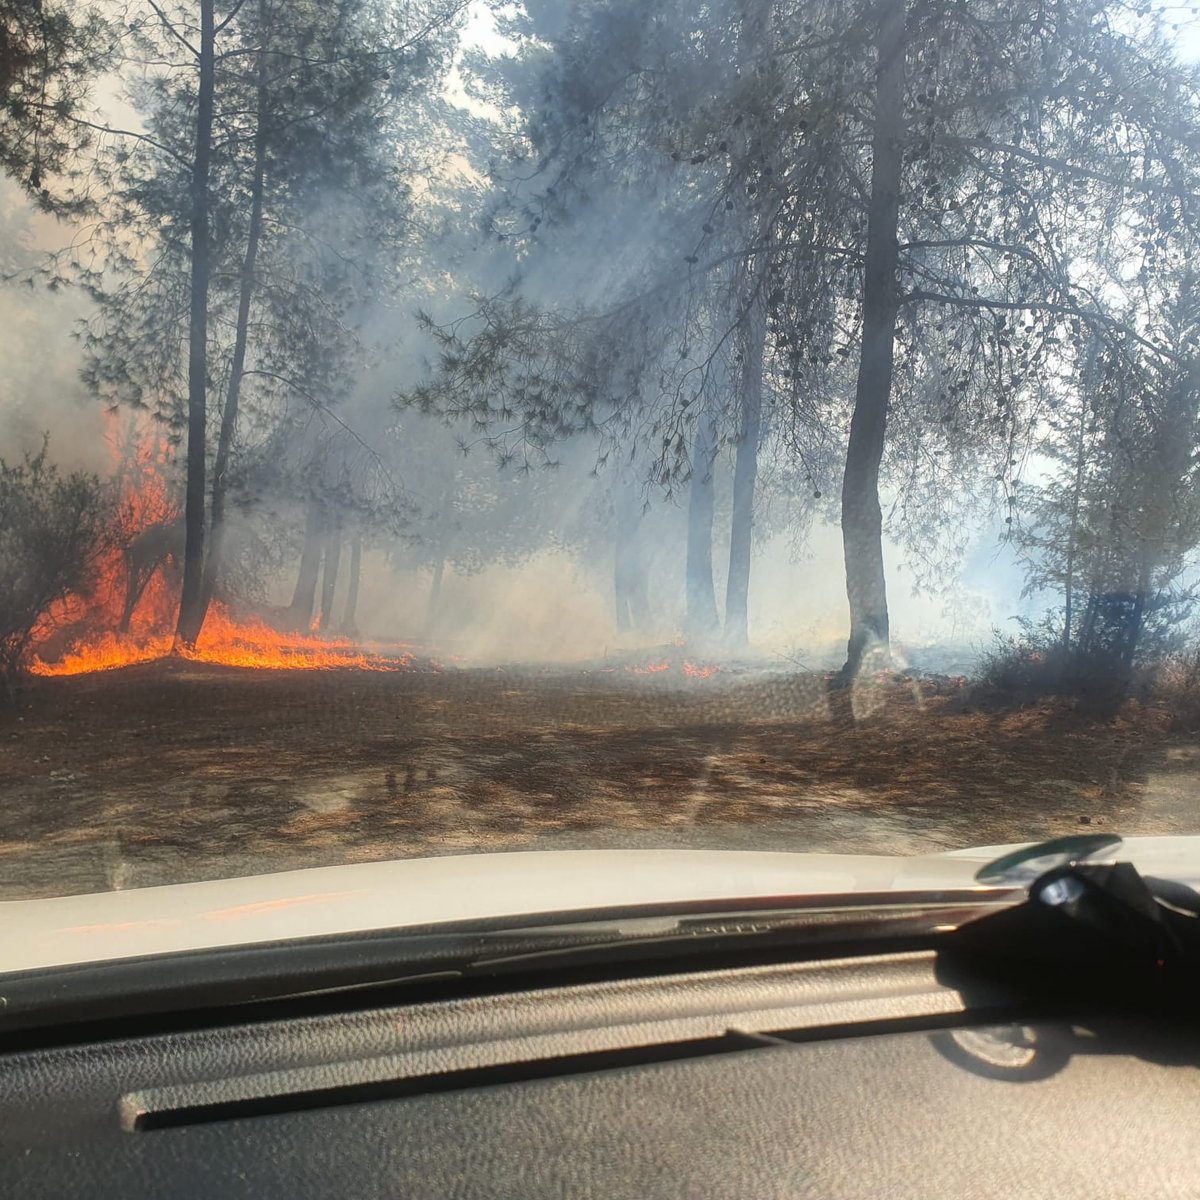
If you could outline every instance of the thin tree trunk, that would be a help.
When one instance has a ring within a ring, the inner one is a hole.
[[[197,111],[191,182],[190,255],[190,286],[184,568],[175,640],[188,648],[194,646],[203,620],[202,590],[205,535],[208,301],[210,278],[210,209],[209,184],[215,84],[215,39],[214,0],[199,0],[200,27]]]
[[[628,632],[633,626],[632,615],[629,597],[629,585],[625,550],[618,540],[615,544],[614,565],[614,581],[615,623],[618,632]]]
[[[748,598],[752,553],[752,534],[759,445],[761,435],[763,363],[766,328],[765,312],[761,296],[755,296],[742,323],[740,342],[743,358],[739,382],[740,427],[735,459],[732,505],[729,565],[726,593],[725,633],[730,645],[740,648],[748,644]]]
[[[615,481],[614,516],[614,590],[616,625],[618,630],[624,632],[636,627],[638,623],[635,598],[638,588],[638,557],[635,543],[640,517],[636,495],[629,480],[619,473]]]
[[[130,631],[133,614],[154,572],[147,572],[139,570],[131,566],[128,570],[125,598],[121,617],[117,629],[118,633],[125,634]]]
[[[1084,473],[1086,464],[1085,451],[1086,447],[1087,399],[1082,397],[1077,434],[1074,488],[1064,575],[1064,611],[1063,650],[1070,650],[1073,620],[1075,562]]]
[[[855,676],[868,649],[876,646],[886,653],[890,636],[882,544],[882,513],[879,496],[879,475],[884,446],[893,369],[895,329],[898,307],[898,214],[903,152],[903,102],[905,71],[906,16],[904,0],[892,0],[884,6],[875,38],[878,64],[874,119],[872,173],[864,273],[862,346],[842,491],[842,527],[851,626],[843,679]]]
[[[357,637],[357,610],[359,598],[362,552],[362,534],[356,530],[351,539],[348,588],[341,630],[348,636]]]
[[[712,544],[714,501],[713,473],[715,453],[715,433],[710,413],[706,409],[701,415],[694,440],[688,516],[686,575],[686,632],[689,639],[702,641],[713,637],[719,629],[712,564]]]
[[[150,526],[135,537],[125,551],[126,581],[124,604],[118,627],[119,633],[128,633],[131,627],[132,617],[150,581],[156,572],[172,554],[179,555],[182,548],[176,544],[177,525],[173,522],[168,524],[158,524]]]
[[[1152,575],[1151,563],[1145,558],[1139,572],[1132,611],[1123,641],[1121,657],[1127,683],[1132,671],[1144,626],[1145,613]]]
[[[440,601],[442,592],[446,558],[444,553],[440,553],[434,567],[428,599],[424,633],[429,636],[435,629],[438,623]]]
[[[324,524],[321,506],[314,500],[310,500],[306,510],[305,536],[296,585],[289,611],[289,623],[294,628],[305,631],[309,630],[312,620],[324,538]]]
[[[326,631],[331,623],[341,556],[342,534],[340,525],[335,521],[328,533],[326,544],[322,578],[321,607],[318,629],[322,632]]]
[[[1076,431],[1074,486],[1064,574],[1064,611],[1063,650],[1070,651],[1074,614],[1075,582],[1078,530],[1086,465],[1086,440],[1089,393],[1094,385],[1096,360],[1098,353],[1098,340],[1093,335],[1085,364],[1078,425]]]
[[[725,612],[725,638],[731,647],[741,649],[748,644],[748,601],[752,554],[753,522],[759,443],[761,438],[763,361],[766,333],[765,270],[768,253],[765,247],[734,273],[734,302],[741,307],[735,342],[741,359],[735,408],[738,424],[735,456]],[[742,0],[738,41],[738,73],[758,82],[772,6],[753,0]],[[765,217],[769,191],[759,189],[748,200],[746,232],[752,244],[763,245],[768,226]],[[745,173],[753,170],[754,140],[748,127],[743,127],[737,140],[738,170]]]
[[[1077,643],[1082,653],[1086,656],[1095,652],[1095,627],[1098,614],[1099,596],[1096,583],[1093,583],[1089,592],[1081,633]]]
[[[267,140],[266,113],[268,94],[267,56],[264,48],[258,51],[257,123],[255,133],[254,164],[251,191],[251,205],[245,254],[241,270],[239,303],[229,381],[218,438],[212,481],[210,542],[205,562],[200,617],[201,625],[216,589],[221,568],[228,466],[239,409],[241,384],[244,376],[250,311],[256,279],[256,262],[262,231]],[[264,37],[267,21],[264,12]]]
[[[633,572],[629,601],[632,626],[635,630],[643,631],[649,628],[651,616],[649,596],[649,583],[647,565],[643,549],[640,545],[635,548]]]

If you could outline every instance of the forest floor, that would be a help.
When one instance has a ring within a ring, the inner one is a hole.
[[[550,669],[355,671],[246,671],[169,661],[90,675],[32,681],[16,709],[0,709],[0,899],[94,891],[377,859],[493,849],[652,846],[911,853],[1052,836],[1087,826],[1132,834],[1200,831],[1200,740],[1168,735],[1164,718],[1145,712],[1098,723],[1053,706],[993,713],[972,707],[969,689],[957,682],[885,678],[834,712],[821,675],[744,672],[691,680],[676,669],[658,674]]]

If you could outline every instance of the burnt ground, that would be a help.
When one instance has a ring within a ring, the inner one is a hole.
[[[1134,834],[1200,830],[1200,742],[1170,736],[1153,712],[1096,723],[1060,709],[973,712],[966,688],[888,679],[857,699],[858,715],[830,709],[820,676],[720,675],[708,680],[564,670],[250,671],[170,661],[82,677],[34,680],[16,710],[0,710],[0,898],[65,894],[402,856],[535,847],[681,846],[906,853],[1050,836],[1088,826]]]

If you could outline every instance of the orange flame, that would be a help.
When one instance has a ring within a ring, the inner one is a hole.
[[[379,671],[397,670],[412,665],[415,656],[403,646],[366,648],[346,638],[279,632],[260,620],[234,620],[224,606],[214,601],[195,649],[176,647],[171,633],[157,633],[145,639],[105,632],[81,644],[52,663],[35,659],[31,667],[32,673],[47,676],[73,675],[117,668],[164,658],[174,653],[191,662],[260,669],[316,669],[349,668]]]
[[[179,518],[179,507],[172,501],[164,470],[170,455],[164,443],[145,440],[127,455],[119,474],[120,497],[111,548],[96,563],[95,583],[88,595],[75,595],[54,606],[41,620],[34,634],[35,655],[29,669],[39,676],[64,676],[107,670],[156,660],[175,654],[190,661],[250,668],[289,669],[350,668],[381,671],[400,669],[413,663],[414,657],[407,647],[396,645],[366,647],[344,637],[317,635],[315,618],[311,633],[285,632],[273,628],[259,617],[236,619],[224,605],[214,600],[195,648],[176,646],[173,632],[178,604],[177,586],[165,565],[158,562],[129,618],[127,632],[118,632],[126,604],[129,582],[129,560],[125,551],[141,535],[155,529],[166,529]]]
[[[640,667],[629,667],[628,669],[631,673],[643,675],[646,674],[656,674],[670,670],[671,665],[669,661],[664,660],[659,662]]]
[[[702,679],[707,679],[720,672],[722,668],[718,665],[700,665],[688,660],[684,660],[681,665],[682,672],[687,678]],[[641,666],[631,666],[624,668],[627,672],[638,675],[658,674],[672,670],[674,664],[667,659]]]

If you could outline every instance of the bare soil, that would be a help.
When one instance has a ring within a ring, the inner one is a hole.
[[[824,678],[814,675],[723,674],[710,678],[546,669],[275,672],[164,662],[93,675],[32,681],[15,709],[0,710],[0,896],[7,899],[140,886],[386,858],[494,849],[658,846],[908,853],[1051,836],[1087,826],[1133,834],[1200,831],[1200,745],[1167,735],[1165,719],[1146,711],[1099,723],[1053,707],[999,713],[974,710],[966,687],[889,678],[831,709]]]

